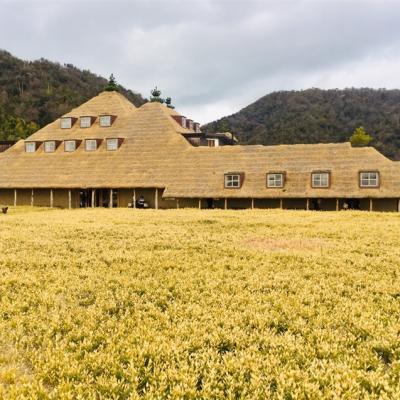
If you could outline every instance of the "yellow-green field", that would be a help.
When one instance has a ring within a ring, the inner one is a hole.
[[[0,217],[0,399],[287,399],[400,399],[400,215],[392,213],[344,212],[335,213],[282,211],[129,210],[123,209],[54,210],[18,208]]]

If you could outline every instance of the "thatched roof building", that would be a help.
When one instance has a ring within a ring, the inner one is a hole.
[[[397,209],[400,196],[400,164],[388,159],[371,147],[353,148],[349,143],[331,144],[261,146],[257,145],[199,146],[193,140],[202,137],[198,124],[188,121],[173,110],[157,102],[145,104],[138,109],[118,92],[103,92],[37,132],[24,141],[20,141],[0,155],[0,204],[27,204],[69,207],[88,206],[136,206],[139,198],[151,207],[161,208],[190,206],[235,208],[254,207],[318,208],[333,209],[352,206],[369,209]],[[207,140],[219,140],[217,136]]]

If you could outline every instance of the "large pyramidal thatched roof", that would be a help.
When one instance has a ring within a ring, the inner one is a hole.
[[[53,153],[45,153],[42,146],[34,153],[25,153],[24,141],[20,141],[14,146],[0,155],[0,188],[127,188],[152,187],[165,188],[164,197],[251,197],[255,198],[300,197],[400,197],[400,164],[389,160],[372,148],[352,148],[349,143],[335,144],[260,146],[193,147],[181,134],[191,132],[182,127],[172,117],[176,112],[159,103],[149,103],[137,108],[118,92],[104,92],[65,115],[72,117],[108,115],[116,116],[114,123],[108,128],[100,127],[97,119],[90,128],[81,128],[77,122],[71,129],[60,129],[60,119],[53,122],[31,136],[26,140],[42,142],[46,140],[91,139],[121,138],[124,142],[117,151],[107,151],[103,143],[95,152],[85,152],[83,144],[73,153],[65,152],[62,145]],[[381,175],[381,185],[379,189],[360,189],[358,183],[359,170],[379,170]],[[317,170],[330,170],[332,182],[330,189],[313,189],[310,184],[310,173]],[[287,180],[283,189],[266,188],[266,173],[270,171],[285,171]],[[224,173],[241,172],[246,175],[241,189],[225,189],[223,181]]]

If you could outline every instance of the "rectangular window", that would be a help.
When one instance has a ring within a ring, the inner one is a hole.
[[[97,150],[97,140],[93,139],[89,139],[85,140],[85,150],[88,151],[93,151]]]
[[[364,187],[375,188],[379,187],[379,172],[375,171],[369,171],[365,172],[360,172],[360,187]]]
[[[48,153],[53,152],[55,152],[56,148],[56,144],[55,141],[45,141],[44,144],[44,151]]]
[[[80,127],[83,128],[89,128],[91,125],[92,121],[92,117],[84,116],[86,117],[80,117]]]
[[[100,116],[99,121],[100,126],[103,127],[107,127],[111,126],[111,116],[109,115],[102,115],[104,116]]]
[[[267,176],[267,187],[272,188],[282,188],[284,185],[284,174],[282,173],[268,173]]]
[[[61,118],[61,122],[60,123],[61,129],[68,129],[72,127],[72,118],[68,117],[63,117],[65,118]]]
[[[314,172],[316,173],[312,173],[312,187],[315,188],[329,188],[330,184],[330,173],[328,172]]]
[[[64,148],[65,152],[74,152],[76,149],[76,141],[74,140],[69,140],[64,142]]]
[[[186,128],[187,126],[186,121],[187,121],[185,117],[183,115],[181,118],[181,124],[183,128]]]
[[[208,147],[218,147],[219,145],[219,139],[207,139],[207,143]]]
[[[34,153],[36,150],[36,143],[34,142],[26,142],[25,145],[25,152],[30,153]]]
[[[226,175],[225,176],[225,188],[240,188],[241,186],[241,175],[239,174],[228,174]]]
[[[110,151],[114,151],[118,149],[118,139],[114,138],[110,139],[107,139],[106,144],[107,150]]]

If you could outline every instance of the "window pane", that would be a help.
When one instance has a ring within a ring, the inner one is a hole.
[[[85,145],[86,151],[95,151],[97,148],[97,142],[98,141],[89,139],[85,141]]]
[[[360,186],[363,187],[378,187],[379,185],[379,173],[377,172],[361,172],[360,175]]]
[[[67,129],[72,127],[72,119],[68,117],[66,118],[61,118],[61,128],[63,129]]]
[[[44,151],[47,152],[54,152],[55,150],[55,142],[53,141],[48,141],[44,143]]]
[[[324,187],[329,187],[329,174],[327,173],[313,173],[312,176],[312,186],[315,187],[321,187],[326,188]]]
[[[72,152],[76,150],[76,142],[74,141],[65,141],[64,148],[66,152]]]
[[[110,151],[117,150],[118,148],[118,139],[107,139],[107,150]]]
[[[36,151],[36,143],[32,142],[28,143],[25,143],[25,151],[28,153],[32,153]]]
[[[108,127],[111,126],[111,116],[100,116],[100,126],[104,127]]]
[[[225,187],[230,188],[236,188],[240,187],[240,175],[226,175],[225,178]]]
[[[91,117],[81,117],[80,120],[80,127],[83,128],[87,128],[91,126]]]

